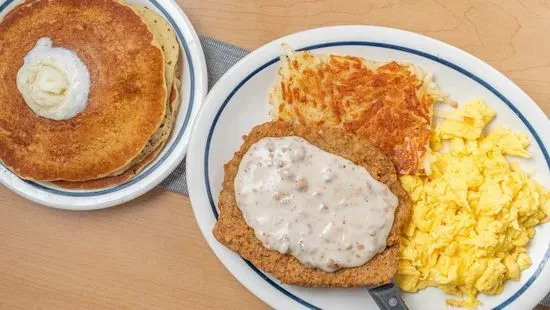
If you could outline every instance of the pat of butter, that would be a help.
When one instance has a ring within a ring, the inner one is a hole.
[[[38,88],[41,92],[45,92],[49,94],[56,95],[62,95],[67,89],[69,85],[67,78],[63,71],[58,68],[54,66],[48,65],[44,65],[38,74],[37,80]]]
[[[17,73],[17,86],[26,103],[36,115],[55,120],[63,120],[68,119],[85,110],[89,93],[90,83],[90,76],[86,66],[74,52],[60,47],[53,47],[51,38],[41,38],[37,42],[35,47],[25,56],[23,65]]]

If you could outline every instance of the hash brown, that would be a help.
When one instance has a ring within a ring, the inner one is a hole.
[[[392,158],[400,174],[424,173],[426,156],[429,151],[429,141],[431,129],[433,104],[445,97],[437,89],[430,76],[414,66],[395,62],[377,63],[359,57],[313,54],[307,51],[295,52],[285,46],[285,53],[281,58],[279,78],[268,98],[272,107],[271,114],[276,119],[300,123],[306,125],[321,125],[339,127],[366,138]]]
[[[336,128],[325,128],[318,126],[305,126],[278,121],[265,123],[254,127],[250,133],[244,137],[244,142],[231,160],[224,166],[225,174],[223,185],[219,200],[219,217],[212,232],[217,240],[261,269],[276,276],[282,283],[312,287],[349,287],[384,284],[389,282],[398,270],[399,248],[398,238],[411,215],[412,209],[411,201],[399,182],[395,169],[391,161],[384,153],[364,139]],[[377,180],[387,185],[399,200],[391,232],[387,239],[387,247],[385,251],[377,255],[365,264],[358,267],[341,269],[335,272],[325,272],[319,269],[306,268],[295,257],[265,248],[255,236],[253,229],[247,225],[237,204],[235,196],[234,182],[241,160],[250,147],[263,137],[300,136],[310,143],[326,151],[343,157],[365,168]]]

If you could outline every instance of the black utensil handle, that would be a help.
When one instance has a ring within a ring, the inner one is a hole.
[[[388,284],[369,289],[369,293],[376,303],[381,310],[409,310],[405,303],[399,295],[399,291],[396,285],[392,283]]]

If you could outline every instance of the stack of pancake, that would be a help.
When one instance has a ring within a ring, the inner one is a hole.
[[[180,50],[174,31],[167,21],[146,7],[132,7],[120,1],[110,0],[82,1],[68,0],[35,0],[26,2],[10,11],[0,23],[0,76],[3,82],[0,88],[0,160],[22,179],[52,182],[58,186],[77,189],[88,189],[108,187],[128,181],[136,175],[157,157],[170,136],[179,106],[179,94]],[[25,56],[41,37],[50,37],[55,45],[72,50],[87,66],[91,80],[87,109],[70,119],[58,121],[41,117],[33,113],[17,90],[16,76]]]

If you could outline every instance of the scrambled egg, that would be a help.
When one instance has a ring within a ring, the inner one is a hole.
[[[438,286],[447,293],[466,298],[447,299],[447,304],[453,306],[476,307],[479,303],[476,297],[479,292],[494,295],[502,292],[505,281],[519,278],[521,272],[532,264],[525,246],[535,234],[534,226],[548,220],[550,213],[550,192],[534,181],[515,164],[508,163],[504,155],[527,157],[532,156],[525,149],[530,143],[527,136],[504,127],[499,127],[484,135],[484,128],[496,114],[480,100],[474,100],[445,117],[444,121],[433,130],[431,144],[432,152],[431,175],[427,177],[402,175],[401,181],[414,203],[413,217],[400,241],[401,247],[399,269],[396,279],[401,289],[408,292],[415,292],[428,286]],[[451,149],[447,152],[441,151],[444,141],[448,141]]]

